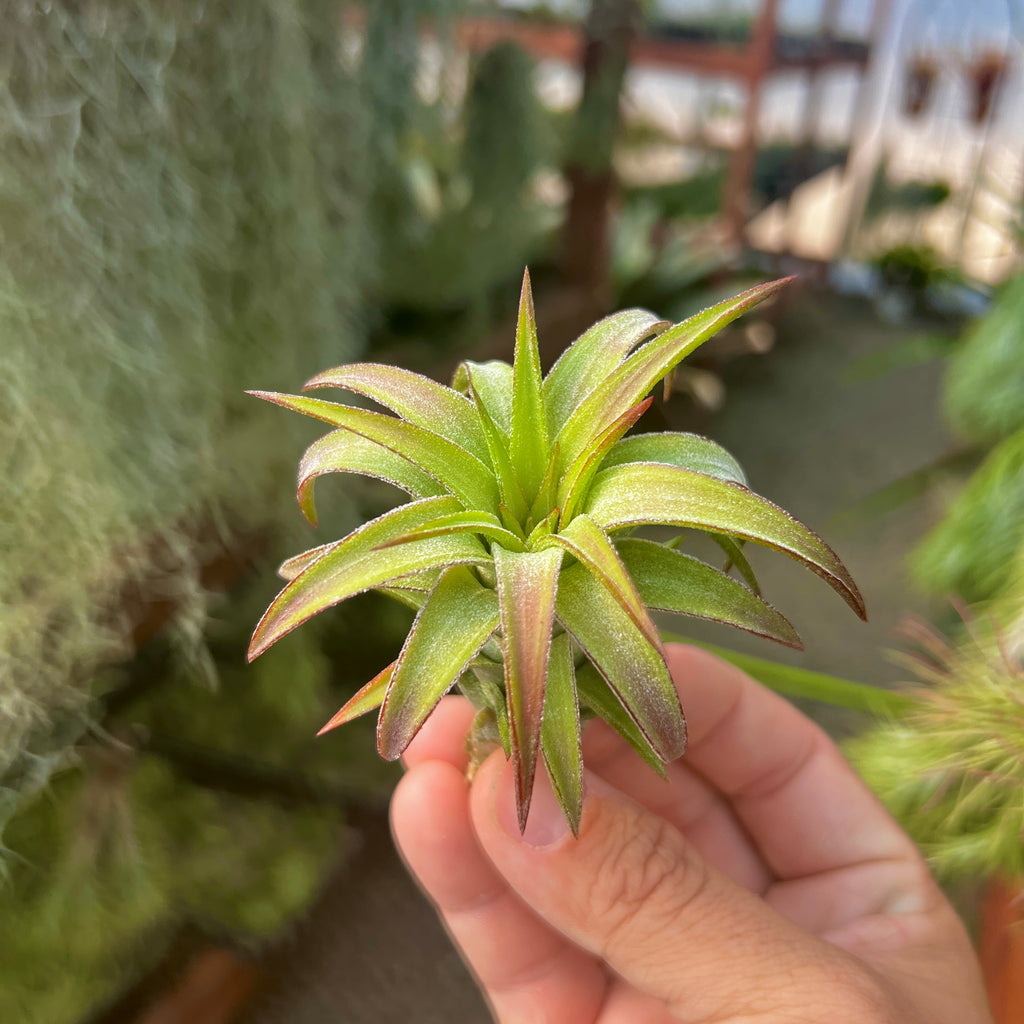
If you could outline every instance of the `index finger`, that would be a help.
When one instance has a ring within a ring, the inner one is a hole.
[[[684,761],[726,796],[772,870],[780,879],[797,878],[872,860],[919,858],[915,846],[841,755],[835,744],[823,731],[787,701],[763,687],[740,670],[700,648],[673,644],[667,646],[668,661],[687,719],[690,741]]]

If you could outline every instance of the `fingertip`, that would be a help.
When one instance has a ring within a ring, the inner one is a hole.
[[[393,834],[402,850],[435,831],[437,824],[464,810],[466,800],[467,786],[463,775],[451,764],[442,760],[422,761],[410,768],[399,781],[391,797],[390,814]]]
[[[464,697],[453,695],[442,699],[402,755],[402,763],[408,769],[429,761],[445,761],[464,775],[468,762],[465,741],[475,714],[471,704]]]
[[[468,786],[462,773],[446,761],[426,761],[410,769],[400,781],[393,794],[391,804],[391,828],[396,845],[410,870],[430,897],[443,909],[467,898],[466,893],[476,893],[481,883],[493,887],[493,873],[483,859],[472,832],[467,805]]]

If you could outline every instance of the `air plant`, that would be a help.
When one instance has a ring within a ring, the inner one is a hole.
[[[904,713],[883,720],[845,745],[852,762],[922,849],[937,873],[946,880],[999,874],[1019,885],[1024,874],[1024,593],[1024,547],[1017,556],[1012,586],[978,618],[963,608],[967,629],[952,643],[922,622],[909,621],[903,631],[921,652],[905,659],[918,681],[912,706]]]
[[[418,611],[400,654],[340,710],[323,731],[380,707],[376,739],[383,758],[398,759],[443,695],[457,685],[479,711],[474,731],[479,739],[492,734],[514,764],[519,824],[525,827],[538,757],[542,755],[557,798],[574,833],[578,828],[582,805],[581,712],[605,719],[656,771],[680,756],[687,742],[684,716],[650,609],[724,622],[795,648],[803,645],[791,624],[762,598],[742,547],[747,540],[781,551],[821,575],[862,618],[864,602],[842,562],[816,534],[748,487],[742,470],[729,453],[709,439],[686,433],[627,434],[650,405],[649,393],[682,359],[740,315],[780,290],[786,280],[760,285],[673,326],[638,308],[617,313],[590,327],[542,377],[528,273],[521,292],[513,362],[461,363],[450,388],[401,368],[365,363],[338,367],[313,377],[304,390],[335,387],[367,397],[396,415],[299,396],[253,391],[257,396],[337,427],[308,448],[300,463],[297,501],[315,525],[314,483],[323,473],[352,472],[387,480],[412,499],[337,540],[288,559],[278,571],[288,582],[258,623],[249,650],[250,660],[318,612],[368,590],[381,590]],[[747,584],[677,549],[679,537],[663,543],[633,535],[635,527],[658,525],[706,531],[720,546]]]

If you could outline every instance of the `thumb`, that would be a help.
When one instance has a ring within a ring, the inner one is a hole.
[[[570,835],[546,774],[539,769],[526,832],[520,837],[515,810],[512,768],[498,753],[481,768],[472,790],[472,815],[479,842],[499,872],[533,910],[579,946],[602,958],[618,975],[641,991],[664,1000],[676,1020],[797,1019],[810,1012],[818,1020],[832,1007],[838,1020],[876,1020],[881,995],[851,957],[807,934],[704,861],[676,829],[590,773],[579,838]]]

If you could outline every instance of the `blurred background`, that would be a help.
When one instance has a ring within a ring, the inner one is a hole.
[[[311,622],[249,667],[243,652],[284,557],[337,536],[397,501],[389,486],[345,476],[321,482],[319,530],[305,525],[290,492],[298,457],[319,430],[244,396],[245,387],[295,392],[312,373],[354,359],[394,362],[445,380],[460,359],[510,358],[519,279],[530,265],[545,363],[594,320],[617,308],[642,305],[674,321],[762,279],[798,274],[784,298],[728,330],[682,367],[644,426],[706,432],[737,455],[755,488],[828,537],[861,584],[871,620],[863,627],[812,578],[776,557],[751,554],[768,598],[791,617],[808,644],[801,655],[694,622],[687,635],[800,669],[886,686],[927,685],[960,708],[953,733],[925,719],[891,724],[809,703],[929,854],[977,934],[1000,1023],[1024,1020],[1021,929],[1010,927],[1024,872],[1024,742],[1019,731],[1024,641],[1024,279],[1020,249],[1024,192],[1024,4],[1016,0],[505,0],[246,0],[0,0],[0,1020],[39,1024],[487,1021],[470,979],[391,849],[385,808],[397,769],[377,759],[370,720],[313,740],[317,728],[362,684],[394,658],[412,613],[371,594]],[[995,744],[997,768],[962,760]]]

